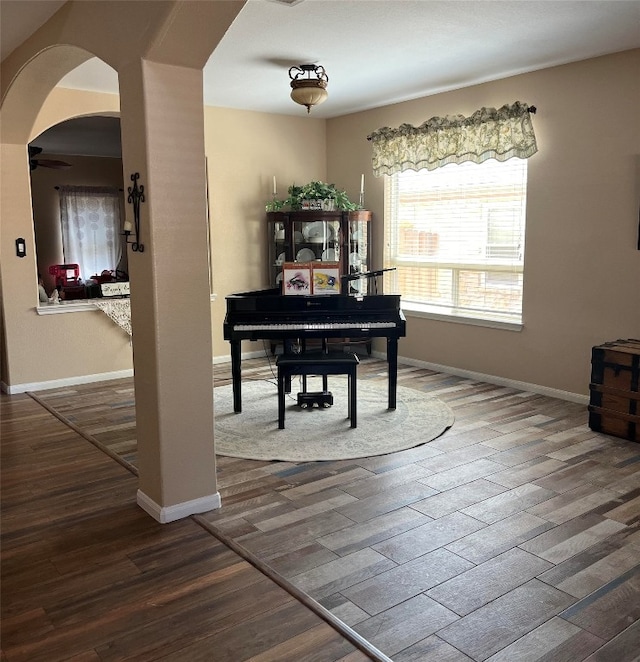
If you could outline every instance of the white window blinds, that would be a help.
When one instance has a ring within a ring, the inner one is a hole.
[[[503,162],[492,159],[479,164],[470,162],[448,165],[434,170],[406,171],[387,176],[385,195],[385,230],[386,236],[385,267],[395,267],[396,271],[390,272],[391,290],[402,293],[403,308],[471,319],[516,323],[522,323],[522,303],[527,169],[527,159],[513,158]]]

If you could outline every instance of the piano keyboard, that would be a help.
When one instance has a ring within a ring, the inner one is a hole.
[[[396,327],[395,321],[359,321],[353,320],[348,322],[318,322],[300,323],[302,322],[289,323],[237,324],[232,327],[236,331],[310,331],[340,329],[361,329],[392,328]]]

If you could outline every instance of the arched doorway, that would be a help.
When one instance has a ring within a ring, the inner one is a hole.
[[[88,47],[119,72],[123,146],[123,170],[126,176],[139,172],[148,193],[140,214],[145,251],[130,259],[132,323],[134,334],[136,409],[142,424],[137,427],[140,486],[136,502],[162,523],[218,507],[213,438],[212,347],[206,218],[202,81],[202,66],[244,3],[149,2],[145,3],[66,3],[33,40],[3,67],[2,140],[2,235],[25,237],[29,248],[24,258],[11,253],[10,242],[2,241],[2,302],[4,323],[3,349],[8,358],[3,367],[11,383],[50,371],[68,370],[70,352],[47,355],[48,366],[37,357],[46,338],[60,337],[61,321],[51,318],[34,328],[32,301],[37,290],[32,278],[36,272],[27,151],[27,143],[64,116],[48,122],[37,116],[46,98],[60,77],[88,58]],[[98,354],[112,368],[112,358],[102,342],[98,353],[86,327],[64,338],[80,368]],[[168,268],[175,262],[190,268],[179,270]]]

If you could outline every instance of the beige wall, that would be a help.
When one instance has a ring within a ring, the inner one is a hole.
[[[8,258],[3,266],[3,276],[12,282],[11,297],[4,296],[3,313],[9,316],[10,324],[5,324],[5,340],[8,344],[7,357],[2,366],[2,379],[13,390],[21,386],[119,373],[132,369],[131,345],[128,335],[97,310],[68,314],[38,315],[37,273],[39,268],[45,277],[52,255],[39,255],[37,263],[33,216],[38,213],[51,219],[52,209],[58,202],[54,186],[69,183],[107,183],[104,178],[114,185],[122,187],[122,164],[96,165],[94,159],[79,159],[75,168],[67,170],[36,169],[26,179],[12,169],[7,169],[5,183],[14,178],[17,185],[6,187],[17,200],[3,199],[1,234],[4,250],[18,235],[27,239],[27,258],[20,260]],[[47,98],[36,119],[32,139],[54,124],[75,116],[98,114],[116,114],[119,105],[117,96],[55,89]],[[15,152],[28,172],[28,160],[25,147],[2,145],[7,158],[2,158],[3,170],[11,161],[9,152]],[[19,198],[32,196],[32,190],[36,193],[30,217],[11,213],[6,210],[22,207]],[[10,365],[12,378],[7,383]],[[70,162],[78,157],[65,158]]]
[[[529,160],[523,331],[517,332],[423,319],[407,314],[407,338],[400,342],[400,355],[416,361],[428,362],[586,395],[590,376],[590,352],[593,345],[619,338],[640,337],[640,253],[637,249],[640,195],[640,49],[531,73],[330,120],[327,128],[328,177],[349,186],[349,193],[356,194],[359,173],[365,173],[366,204],[374,213],[376,266],[382,266],[383,179],[371,175],[371,148],[365,136],[383,126],[395,127],[403,123],[418,125],[431,117],[452,114],[468,115],[482,106],[499,106],[519,100],[538,107],[533,122],[540,151]]]
[[[103,116],[117,117],[120,113],[120,100],[118,95],[78,90],[66,88],[54,87],[47,97],[36,118],[31,138],[32,140],[49,128],[72,117]]]
[[[28,174],[20,174],[6,165],[12,161],[23,161],[28,172],[28,162],[25,147],[3,145],[0,159],[7,192],[3,196],[3,210],[0,230],[2,243],[6,258],[3,265],[3,283],[11,282],[11,296],[7,296],[7,288],[3,287],[4,340],[7,344],[6,357],[2,364],[2,379],[10,386],[36,384],[53,380],[81,378],[92,375],[107,374],[131,369],[131,349],[128,336],[97,310],[71,315],[64,314],[40,316],[36,311],[38,303],[34,231],[32,216],[8,213],[9,209],[24,207],[22,200],[31,200]],[[27,258],[18,259],[12,246],[16,237],[25,237],[27,245]],[[13,377],[7,382],[9,371]]]
[[[216,298],[213,308],[212,330],[214,345],[214,358],[229,358],[229,345],[223,338],[223,323],[226,310],[225,296],[232,293],[269,287],[266,260],[267,242],[265,203],[272,198],[273,177],[276,177],[278,197],[285,198],[288,185],[326,178],[326,121],[305,117],[294,117],[208,107],[205,111],[205,148],[208,164],[213,285]],[[262,343],[244,343],[243,351],[260,351]]]
[[[326,121],[305,117],[292,117],[207,107],[205,111],[205,151],[207,155],[210,211],[210,233],[213,274],[212,292],[216,295],[212,307],[213,356],[220,360],[229,359],[229,345],[223,338],[223,323],[226,310],[225,296],[231,293],[267,287],[265,203],[272,197],[273,176],[276,176],[279,197],[285,197],[288,185],[326,177]],[[20,328],[33,328],[33,334],[19,335],[11,345],[15,356],[20,356],[18,380],[12,386],[127,370],[132,368],[131,351],[126,335],[99,312],[80,312],[67,315],[38,316],[34,310],[37,304],[36,275],[38,267],[46,275],[49,257],[42,257],[39,250],[39,266],[34,267],[29,305],[20,310]],[[120,160],[62,157],[80,166],[70,170],[60,171],[41,168],[33,172],[34,215],[51,217],[51,205],[58,201],[54,186],[67,183],[104,184],[118,180],[122,186],[122,166]],[[117,114],[118,96],[56,88],[49,96],[37,118],[35,136],[55,124],[75,116]],[[43,337],[52,345],[67,341],[73,343],[74,351],[68,354],[40,350]],[[3,236],[30,232],[34,242],[32,227],[23,223],[14,232],[3,222]],[[252,352],[262,348],[256,343],[246,343],[242,350]],[[173,269],[188,266],[183,259],[167,267]],[[96,337],[101,339],[102,351],[96,352]]]
[[[205,108],[205,150],[208,159],[213,289],[217,297],[212,306],[214,357],[228,357],[228,344],[221,338],[226,294],[266,286],[264,203],[271,197],[272,179],[276,175],[279,195],[284,196],[288,185],[317,178],[331,180],[357,200],[361,173],[365,173],[365,200],[376,220],[374,267],[382,265],[383,180],[371,175],[371,151],[365,135],[378,128],[407,122],[417,124],[434,115],[469,114],[481,106],[497,106],[520,99],[539,108],[533,120],[540,151],[530,160],[524,313],[524,329],[521,333],[408,317],[408,337],[400,342],[400,356],[576,393],[587,394],[591,346],[610,339],[640,335],[640,254],[637,250],[640,146],[636,110],[639,106],[640,51],[632,51],[528,74],[327,121],[213,108]],[[25,284],[27,304],[17,307],[26,334],[9,348],[9,359],[20,363],[19,382],[34,382],[97,374],[131,367],[131,351],[125,335],[97,313],[37,317],[34,311],[36,300],[35,273]],[[58,90],[53,93],[37,119],[38,132],[68,117],[118,109],[117,96]],[[3,242],[23,234],[25,225],[2,219]],[[75,348],[64,360],[45,348],[65,341]],[[94,337],[102,337],[101,352],[96,352]],[[244,351],[259,350],[256,343],[247,343]]]

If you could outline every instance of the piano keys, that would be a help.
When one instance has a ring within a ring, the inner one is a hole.
[[[234,326],[234,331],[261,331],[288,330],[306,332],[316,330],[350,329],[354,328],[354,322],[305,322],[301,323],[281,323],[238,324]],[[377,328],[395,328],[395,322],[390,322],[363,321],[361,322],[356,322],[358,329],[367,330]]]
[[[241,340],[275,340],[290,341],[311,339],[387,337],[388,387],[388,408],[396,409],[398,338],[406,335],[406,321],[401,309],[399,295],[379,295],[293,296],[283,296],[278,287],[229,295],[226,299],[227,310],[223,328],[224,338],[230,342],[234,401],[234,412],[242,412],[241,387]]]

